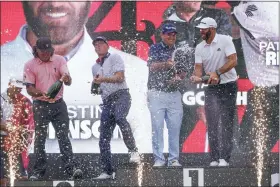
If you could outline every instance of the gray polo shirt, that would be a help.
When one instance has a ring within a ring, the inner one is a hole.
[[[112,54],[107,58],[105,59],[103,65],[101,66],[98,64],[97,63],[93,65],[92,70],[92,72],[94,76],[98,74],[101,76],[106,77],[111,77],[117,72],[124,72],[125,70],[124,62],[119,54]],[[117,91],[123,89],[128,89],[127,84],[125,80],[121,83],[101,83],[100,88],[102,93],[101,96],[103,100],[107,98],[108,96]]]
[[[101,67],[102,66],[98,63],[95,63],[92,67],[92,74],[94,79],[95,77],[98,73]]]
[[[227,57],[232,54],[236,53],[235,47],[230,36],[218,34],[216,34],[211,44],[208,44],[204,41],[203,41],[197,45],[195,52],[195,63],[198,64],[203,64],[203,67],[206,73],[209,72],[214,72],[218,69],[222,67],[227,61]],[[228,83],[229,82],[236,81],[237,79],[237,74],[235,68],[232,68],[232,69],[225,73],[220,76],[221,81],[220,84]]]

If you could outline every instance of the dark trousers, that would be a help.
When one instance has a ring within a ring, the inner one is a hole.
[[[275,86],[269,87],[254,87],[252,90],[248,91],[248,99],[246,111],[242,120],[240,127],[240,146],[244,152],[251,152],[256,153],[259,151],[263,150],[268,153],[269,153],[279,139],[279,85]],[[256,145],[261,141],[261,145]],[[261,150],[261,146],[263,146]]]
[[[4,149],[4,140],[5,136],[1,135],[0,138],[0,179],[8,178],[7,177],[7,168],[8,170],[7,165],[7,155]]]
[[[216,161],[219,159],[224,159],[229,162],[233,144],[233,127],[235,119],[236,111],[237,82],[230,82],[230,83],[215,85],[210,85],[206,88],[205,93],[205,111],[208,128],[208,136],[210,148],[210,153],[212,161]],[[220,138],[221,146],[221,151],[219,148],[219,132],[218,128],[220,119],[221,121],[221,140]]]
[[[104,172],[110,174],[114,171],[111,160],[111,152],[110,143],[114,129],[117,123],[122,133],[124,142],[127,147],[129,151],[137,151],[135,141],[130,125],[126,119],[128,113],[131,106],[131,97],[127,89],[122,89],[108,96],[103,102],[103,106],[101,115],[100,136],[99,144],[100,150],[101,161],[102,167]]]
[[[35,162],[33,169],[33,174],[38,174],[41,176],[43,176],[45,172],[47,163],[46,159],[45,144],[47,136],[47,131],[49,123],[51,122],[55,130],[59,145],[60,151],[62,155],[62,159],[65,165],[66,172],[71,176],[73,172],[74,162],[73,157],[72,146],[68,136],[69,128],[69,120],[67,108],[66,104],[62,99],[56,103],[49,103],[41,101],[33,101],[33,107],[35,126],[35,133],[34,152],[36,157]]]

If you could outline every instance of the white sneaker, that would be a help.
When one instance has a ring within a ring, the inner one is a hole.
[[[178,160],[174,160],[170,162],[169,161],[168,166],[177,167],[181,167],[182,166],[179,162]]]
[[[165,162],[161,160],[156,160],[153,166],[154,167],[161,167],[165,166]]]
[[[214,167],[219,165],[219,162],[217,161],[212,161],[210,164],[210,166]]]
[[[229,166],[229,163],[223,159],[219,159],[219,165],[217,166],[224,167]]]
[[[139,153],[137,152],[131,152],[129,153],[130,155],[129,163],[140,163],[141,162],[141,158]]]
[[[92,179],[97,180],[102,180],[111,179],[115,179],[115,177],[116,173],[114,172],[110,175],[104,172],[102,173],[97,177]]]

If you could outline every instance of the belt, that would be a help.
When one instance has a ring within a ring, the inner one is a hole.
[[[103,100],[103,103],[107,103],[108,102],[117,100],[119,97],[121,95],[125,92],[129,94],[129,89],[127,88],[125,89],[121,89],[111,94]]]
[[[63,98],[61,98],[53,102],[45,101],[39,100],[35,100],[32,102],[37,103],[50,104],[52,104],[59,103],[63,101]]]
[[[222,84],[210,84],[206,87],[211,88],[219,88],[224,87],[228,85],[238,84],[237,83],[237,81],[229,81],[231,82],[227,82]]]

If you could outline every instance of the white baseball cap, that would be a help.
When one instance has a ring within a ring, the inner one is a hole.
[[[213,18],[207,17],[205,18],[203,18],[200,22],[200,24],[195,27],[203,29],[210,28],[217,28],[217,24],[215,20]]]
[[[24,84],[23,77],[11,77],[9,80],[9,84],[19,88],[23,88],[26,86]]]

